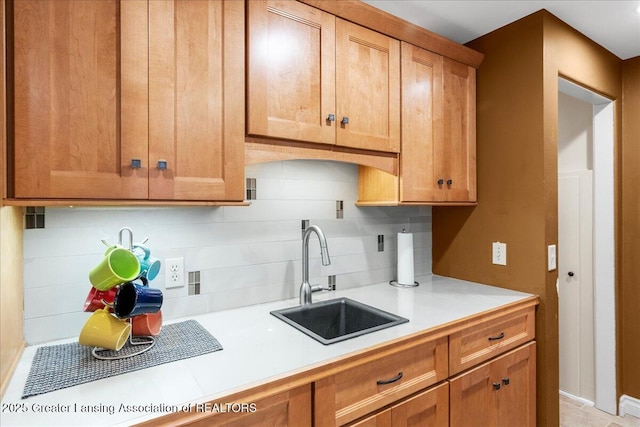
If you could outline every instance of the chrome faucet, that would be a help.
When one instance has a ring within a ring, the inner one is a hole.
[[[318,237],[320,243],[322,262],[324,266],[330,265],[330,259],[328,251],[326,239],[321,229],[317,225],[312,225],[305,229],[302,239],[302,283],[300,287],[300,304],[304,305],[312,303],[312,293],[321,290],[330,290],[327,288],[323,288],[319,285],[310,286],[309,282],[309,266],[308,245],[311,232],[315,232]]]

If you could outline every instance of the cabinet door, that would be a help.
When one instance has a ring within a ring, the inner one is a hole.
[[[491,426],[513,426],[532,427],[536,425],[536,412],[535,355],[536,347],[535,342],[531,342],[450,380],[450,426],[476,426],[480,427]]]
[[[491,363],[487,363],[451,380],[450,381],[450,427],[485,427],[498,425],[498,399],[494,385],[495,369]]]
[[[283,0],[248,1],[248,134],[253,135],[330,144],[335,144],[335,121],[328,120],[329,115],[335,115],[335,17],[327,13],[301,3]]]
[[[244,1],[150,0],[149,5],[149,90],[149,159],[150,163],[149,182],[149,198],[160,200],[243,200],[244,146]]]
[[[147,199],[147,185],[148,100],[147,77],[147,1],[89,1],[21,0],[13,2],[13,65],[9,80],[13,79],[13,195],[17,198]],[[132,168],[132,159],[140,160],[141,168]]]
[[[476,69],[444,57],[443,87],[444,101],[444,144],[439,150],[439,159],[438,164],[441,168],[436,172],[444,181],[444,186],[447,191],[447,200],[452,202],[461,201],[476,201],[476,143],[475,139],[476,131],[475,127],[476,107],[475,99],[476,75]]]
[[[392,427],[413,427],[422,426],[445,427],[449,427],[449,383],[444,383],[436,387],[411,398],[393,407],[391,411]]]
[[[513,426],[532,427],[536,426],[536,378],[535,374],[536,354],[536,346],[534,342],[522,348],[508,354],[502,359],[500,369],[500,380],[502,384],[499,396],[499,426]]]
[[[336,23],[336,55],[337,145],[372,150],[392,152],[399,152],[400,148],[400,42],[381,34],[337,18]],[[342,121],[348,118],[348,124]]]
[[[422,201],[437,201],[446,200],[444,186],[438,184],[440,168],[436,163],[442,155],[443,125],[442,72],[444,57],[403,42],[402,47],[402,147],[400,159],[400,195],[401,201],[417,202]]]

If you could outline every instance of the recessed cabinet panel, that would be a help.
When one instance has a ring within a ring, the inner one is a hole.
[[[536,345],[534,341],[460,375],[450,381],[450,427],[456,427],[515,426],[532,427],[536,426],[536,405],[535,366],[536,360],[535,353]]]
[[[395,152],[400,151],[400,41],[340,19],[336,19],[336,57],[337,141],[338,145],[364,149]]]
[[[330,115],[335,115],[335,16],[293,1],[249,1],[248,6],[249,25],[248,90],[248,134],[253,135],[331,144],[335,144],[335,121],[328,120]]]
[[[122,2],[110,0],[92,2],[45,0],[13,2],[13,37],[14,131],[13,140],[14,192],[11,196],[18,198],[80,198],[147,199],[147,154],[147,2]],[[140,168],[131,167],[133,158],[140,160]]]
[[[444,142],[439,148],[438,156],[441,160],[439,172],[443,178],[448,201],[476,201],[476,163],[475,138],[476,134],[475,123],[476,108],[475,91],[475,84],[476,70],[473,68],[444,57],[443,68],[444,121]]]
[[[243,200],[243,181],[244,131],[242,118],[244,113],[243,88],[243,46],[244,10],[242,1],[181,1],[151,0],[149,4],[150,36],[149,86],[150,90],[149,117],[150,199],[169,200]]]
[[[441,200],[445,197],[443,186],[437,181],[444,176],[437,158],[443,154],[440,142],[443,137],[443,115],[442,70],[443,58],[444,57],[402,42],[402,144],[400,190],[401,201]]]

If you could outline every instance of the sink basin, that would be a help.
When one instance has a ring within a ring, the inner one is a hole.
[[[407,319],[347,298],[340,298],[269,312],[273,315],[320,342],[326,345],[345,340],[389,327],[408,322]]]

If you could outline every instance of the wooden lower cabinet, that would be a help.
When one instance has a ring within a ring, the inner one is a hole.
[[[406,399],[381,412],[348,425],[351,427],[403,427],[422,426],[445,427],[449,425],[449,383],[444,383]]]
[[[534,341],[470,370],[450,380],[450,427],[481,427],[504,426],[532,427],[536,425],[536,378],[535,374],[536,354],[536,345]]]

